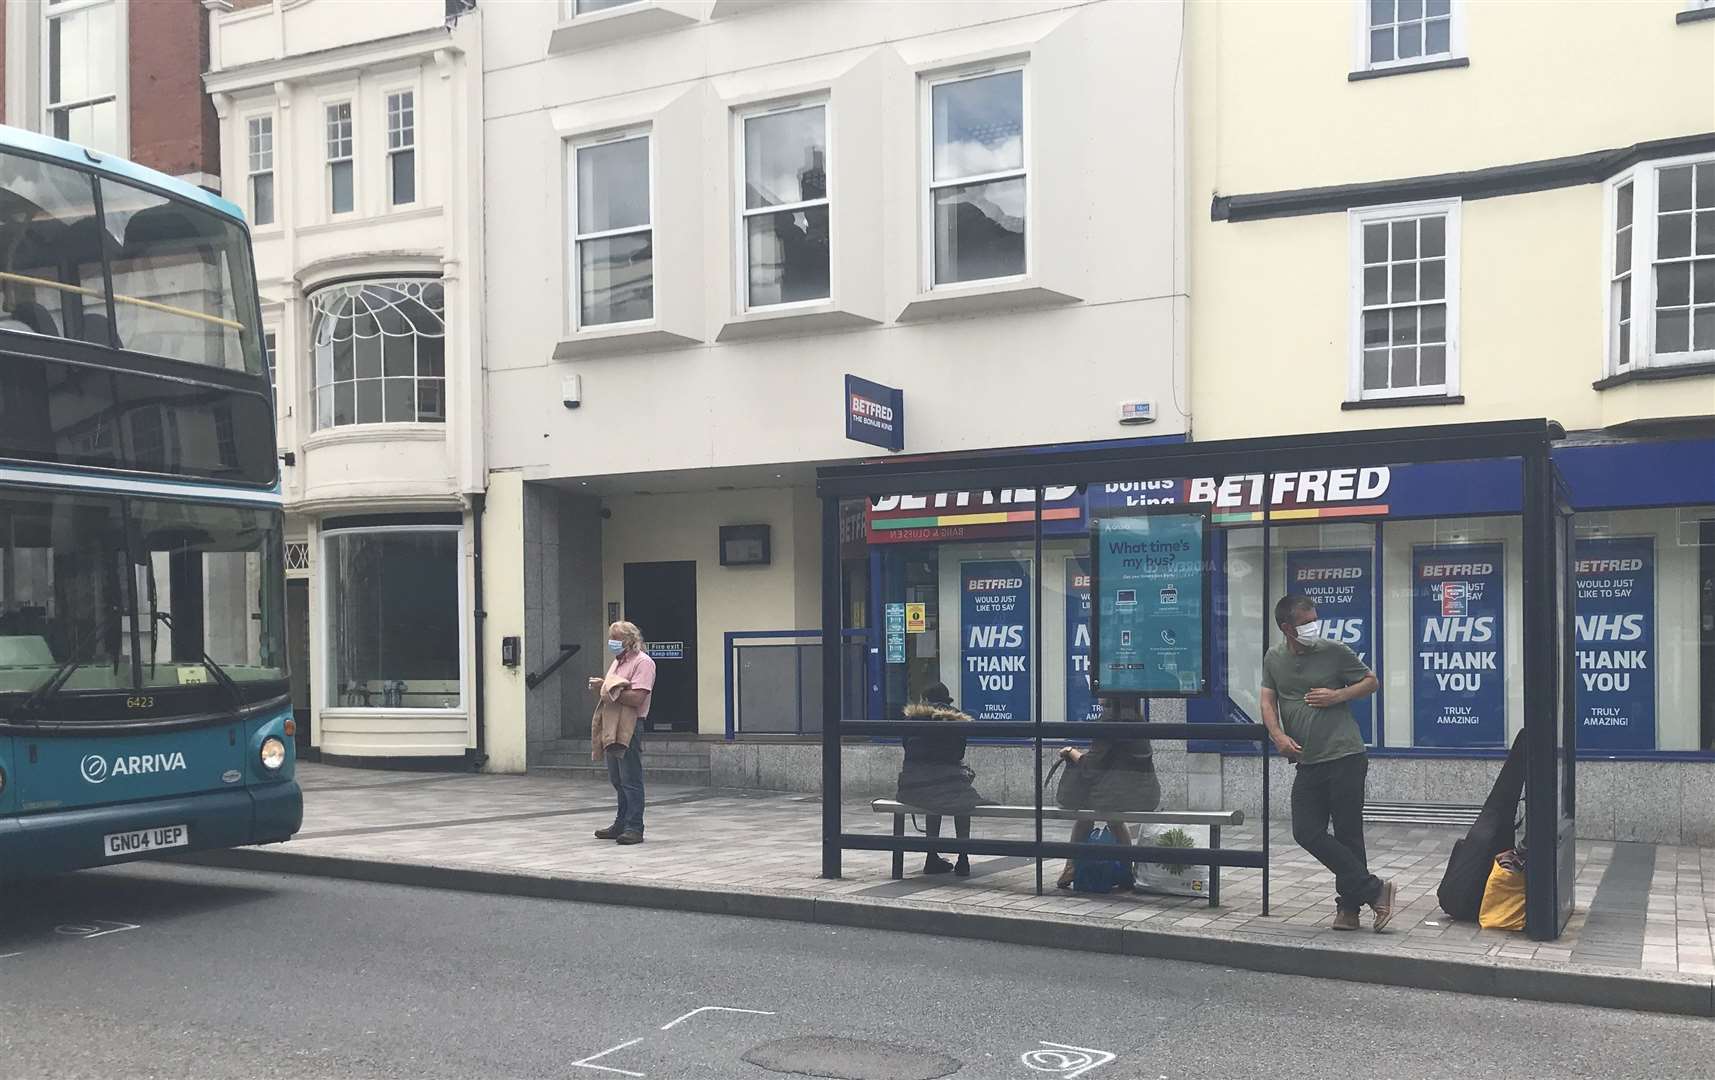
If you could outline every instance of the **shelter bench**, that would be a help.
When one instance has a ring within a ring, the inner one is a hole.
[[[1206,811],[1105,811],[1070,809],[1044,806],[1040,812],[1044,820],[1071,821],[1089,818],[1097,822],[1122,821],[1131,824],[1205,825],[1211,829],[1209,848],[1220,847],[1220,828],[1225,825],[1237,826],[1244,822],[1243,812],[1238,810]],[[941,817],[968,816],[973,818],[1018,819],[1034,819],[1038,811],[1035,806],[993,804],[983,804],[975,807],[967,814],[952,815],[943,813]],[[904,837],[906,817],[917,815],[930,816],[933,812],[890,799],[876,799],[871,804],[873,812],[893,816],[893,836]],[[1209,907],[1219,906],[1220,866],[1210,865]],[[895,850],[892,854],[891,877],[896,880],[903,878],[905,852]]]

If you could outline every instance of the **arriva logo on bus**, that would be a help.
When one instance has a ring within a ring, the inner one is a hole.
[[[100,784],[110,777],[117,776],[161,773],[187,770],[187,764],[182,752],[141,755],[115,755],[110,762],[99,754],[91,754],[83,758],[80,768],[83,778],[91,784]]]

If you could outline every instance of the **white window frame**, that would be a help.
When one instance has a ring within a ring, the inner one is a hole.
[[[465,547],[463,524],[402,524],[325,529],[318,534],[319,556],[323,570],[315,574],[322,638],[322,669],[330,681],[323,686],[322,710],[336,712],[385,713],[439,713],[447,715],[468,715],[473,706],[470,701],[471,642],[468,619],[459,618],[459,705],[453,708],[407,706],[401,707],[326,704],[327,698],[338,695],[334,628],[331,621],[335,613],[331,595],[332,561],[328,550],[331,540],[344,536],[382,533],[435,532],[453,533],[456,537],[454,565],[458,581],[458,604],[460,613],[469,610],[469,586],[464,559],[458,555]]]
[[[621,11],[636,7],[641,7],[653,0],[629,0],[625,3],[615,4],[610,7],[592,11],[579,11],[582,0],[562,0],[562,18],[567,19],[604,15],[611,11]]]
[[[832,206],[833,188],[833,119],[829,94],[823,93],[748,106],[733,112],[735,137],[735,205],[737,210],[735,241],[735,270],[740,311],[747,313],[757,311],[776,312],[823,306],[833,303],[835,267]],[[749,218],[822,207],[829,209],[830,248],[829,265],[829,296],[821,298],[762,305],[752,304],[749,293],[750,275],[747,226]],[[746,121],[757,117],[813,109],[823,109],[826,192],[825,197],[754,209],[746,208],[747,158]]]
[[[277,420],[280,414],[280,393],[278,369],[278,353],[279,327],[271,324],[264,324],[262,335],[265,361],[267,365]]]
[[[1659,171],[1693,164],[1715,166],[1715,155],[1706,153],[1645,161],[1605,182],[1603,222],[1603,330],[1605,345],[1603,352],[1603,375],[1610,376],[1646,368],[1670,368],[1693,364],[1715,363],[1715,349],[1693,350],[1683,353],[1657,354],[1655,347],[1656,287],[1654,268],[1658,246]],[[1630,362],[1623,367],[1618,364],[1613,288],[1615,248],[1614,227],[1618,189],[1630,181],[1633,189],[1633,222]],[[1691,319],[1689,345],[1695,342],[1695,308]],[[1691,260],[1697,260],[1694,216]]]
[[[1450,44],[1447,52],[1376,62],[1370,59],[1370,34],[1371,28],[1369,0],[1353,0],[1354,20],[1353,71],[1383,71],[1399,68],[1409,68],[1452,60],[1468,58],[1466,35],[1467,21],[1466,0],[1450,0]]]
[[[51,39],[49,24],[57,18],[83,10],[112,5],[115,12],[115,79],[113,95],[58,103],[57,108],[61,109],[113,100],[116,112],[115,131],[119,146],[105,150],[126,158],[130,156],[129,127],[129,55],[128,0],[38,0],[41,16],[39,24],[39,66],[36,76],[40,105],[40,131],[51,136],[55,130],[53,120],[57,105],[50,101]]]
[[[926,73],[919,78],[920,171],[919,204],[921,217],[920,248],[920,269],[924,292],[954,292],[1026,280],[1031,276],[1035,259],[1036,193],[1032,175],[1033,119],[1031,107],[1031,77],[1027,58],[997,61]],[[1026,189],[1025,218],[1025,264],[1020,274],[941,284],[935,278],[934,196],[937,189],[1016,178],[1024,180]],[[933,91],[937,86],[1014,72],[1021,72],[1022,168],[937,181],[934,177]]]
[[[321,138],[325,161],[323,173],[325,193],[324,208],[329,218],[341,218],[357,213],[360,203],[359,167],[355,150],[358,139],[358,110],[355,106],[354,95],[323,100]],[[351,170],[352,201],[350,210],[338,211],[334,209],[333,167],[340,163],[349,163]],[[331,135],[332,111],[343,106],[348,112],[347,121],[350,129],[345,141],[347,145],[343,156],[334,156]]]
[[[416,137],[419,95],[415,86],[402,86],[382,91],[384,128],[387,134],[385,175],[387,188],[387,205],[391,208],[415,207],[422,203],[420,145]],[[399,153],[412,152],[412,201],[404,203],[395,201],[394,178],[394,159]],[[402,130],[409,133],[410,142],[394,144],[393,107],[394,99],[409,96],[410,127]]]
[[[277,127],[273,112],[263,112],[244,116],[244,141],[242,150],[245,167],[245,196],[251,216],[252,225],[258,228],[270,228],[280,225],[279,172],[276,166],[277,142],[276,137]],[[257,220],[256,178],[265,175],[273,179],[272,216],[269,222],[263,223]],[[255,136],[253,125],[266,122],[268,133],[267,168],[257,169],[257,156],[251,146]]]
[[[1385,400],[1456,397],[1460,394],[1461,266],[1461,200],[1457,198],[1402,204],[1356,208],[1348,211],[1349,233],[1348,271],[1349,275],[1349,346],[1347,402]],[[1363,389],[1364,231],[1366,225],[1437,215],[1446,217],[1445,242],[1446,369],[1443,383],[1438,385],[1372,390]]]
[[[574,333],[586,329],[591,333],[640,328],[654,325],[658,317],[660,296],[653,291],[659,280],[654,239],[655,223],[658,219],[655,144],[651,125],[594,134],[565,140],[566,202],[568,246],[567,301],[569,310],[568,325]],[[647,232],[651,238],[652,286],[653,299],[650,318],[632,321],[593,324],[586,328],[583,323],[581,305],[581,244],[585,242]],[[581,150],[641,138],[647,141],[649,222],[645,224],[587,233],[579,232],[577,154]]]

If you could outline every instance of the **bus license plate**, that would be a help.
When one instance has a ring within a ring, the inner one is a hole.
[[[144,853],[161,849],[189,846],[188,826],[182,824],[104,835],[104,851],[108,858]]]

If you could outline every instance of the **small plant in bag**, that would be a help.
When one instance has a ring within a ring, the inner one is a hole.
[[[1177,848],[1189,848],[1194,847],[1195,843],[1190,835],[1182,828],[1174,828],[1161,833],[1155,840],[1155,846]],[[1167,872],[1176,876],[1181,876],[1190,868],[1185,864],[1162,864]]]

